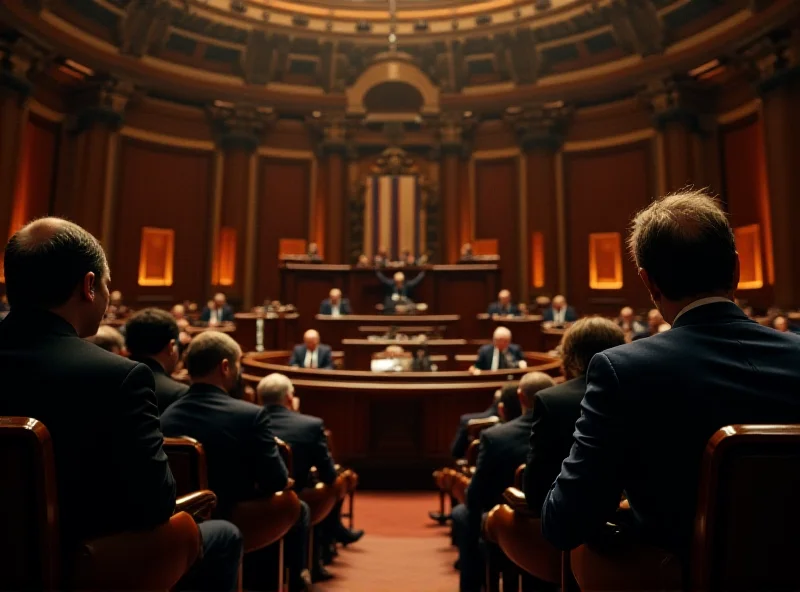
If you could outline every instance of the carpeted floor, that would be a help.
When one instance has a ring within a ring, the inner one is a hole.
[[[458,556],[456,549],[450,546],[449,528],[438,526],[428,518],[427,512],[438,507],[438,497],[434,492],[416,493],[360,492],[356,495],[355,527],[365,529],[366,534],[362,540],[348,548],[340,550],[339,555],[329,569],[337,578],[315,586],[319,592],[455,592],[458,588],[458,574],[452,566]]]

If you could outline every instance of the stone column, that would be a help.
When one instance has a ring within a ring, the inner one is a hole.
[[[344,121],[340,119],[333,119],[327,123],[323,129],[323,140],[321,146],[321,152],[324,159],[324,170],[327,177],[324,182],[327,192],[323,210],[325,231],[323,251],[326,262],[334,264],[344,263],[346,259],[345,254],[346,250],[345,239],[348,220],[347,201],[345,194],[347,171],[347,165],[346,158],[348,150],[347,141],[347,132]]]
[[[759,55],[754,55],[760,76],[758,89],[763,101],[763,118],[771,215],[774,269],[774,305],[783,308],[795,308],[800,306],[800,250],[797,239],[797,222],[800,218],[800,167],[798,161],[800,150],[800,61],[800,32],[795,30],[794,34],[779,41],[765,40],[760,47]]]
[[[456,263],[460,255],[460,246],[463,241],[471,240],[472,236],[462,236],[461,223],[463,206],[460,202],[459,187],[459,172],[460,162],[464,149],[462,142],[463,130],[458,116],[451,115],[443,118],[440,129],[440,139],[442,170],[443,240],[443,258],[445,263]]]

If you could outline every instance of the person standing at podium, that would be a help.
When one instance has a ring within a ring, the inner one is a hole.
[[[410,297],[414,290],[422,281],[425,275],[425,271],[421,271],[413,280],[406,281],[405,273],[399,271],[395,273],[391,280],[379,271],[376,271],[376,275],[386,288],[387,294],[384,305],[384,312],[393,312],[397,303],[414,300]]]
[[[327,315],[335,317],[352,314],[349,301],[347,298],[343,298],[341,290],[336,287],[329,292],[329,298],[323,300],[320,306],[319,314],[323,315]]]
[[[476,362],[470,371],[477,372],[484,370],[498,370],[516,368],[526,368],[527,364],[520,346],[512,343],[512,333],[507,327],[498,327],[493,334],[493,343],[482,346],[479,350]]]
[[[304,335],[304,344],[295,346],[289,365],[293,367],[312,368],[326,369],[333,370],[332,351],[330,346],[324,344],[320,344],[320,335],[316,330],[310,329]]]

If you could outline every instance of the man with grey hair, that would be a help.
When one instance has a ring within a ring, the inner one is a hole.
[[[479,451],[475,470],[466,492],[466,504],[452,509],[453,523],[459,549],[460,585],[461,592],[477,591],[481,589],[482,576],[484,572],[479,542],[482,516],[500,501],[506,488],[513,485],[516,470],[526,460],[533,416],[533,402],[535,394],[555,384],[551,377],[541,372],[530,372],[524,375],[517,386],[516,393],[522,409],[522,415],[504,423],[488,428],[481,433]]]
[[[320,343],[320,337],[319,332],[313,329],[309,329],[304,334],[303,338],[304,344],[295,346],[289,362],[289,366],[314,369],[334,370],[332,355],[332,351],[330,346]]]
[[[512,343],[512,332],[506,327],[497,327],[493,334],[493,343],[482,346],[479,350],[476,361],[471,370],[476,373],[483,370],[498,370],[527,367],[522,350],[518,345]]]
[[[624,490],[632,508],[633,525],[640,539],[670,551],[687,560],[695,516],[700,463],[708,440],[719,428],[734,424],[800,423],[800,336],[775,331],[750,320],[733,301],[739,277],[739,263],[732,228],[718,203],[702,191],[683,191],[656,201],[636,215],[628,242],[640,277],[671,330],[596,354],[589,365],[581,416],[575,426],[574,445],[542,507],[542,531],[546,539],[560,549],[572,549],[596,535],[616,509]]]
[[[334,288],[330,290],[328,298],[322,301],[319,311],[319,314],[324,315],[329,315],[335,317],[352,314],[349,300],[343,297],[341,289]]]
[[[566,299],[563,295],[556,295],[553,299],[550,307],[544,310],[543,315],[543,322],[559,326],[563,325],[567,323],[576,321],[578,317],[573,307],[568,305]]]
[[[519,313],[519,309],[511,300],[511,294],[509,290],[503,289],[498,294],[498,300],[490,304],[487,312],[491,316],[517,316]]]

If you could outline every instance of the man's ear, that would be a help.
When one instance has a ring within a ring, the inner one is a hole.
[[[221,370],[223,374],[228,375],[231,370],[231,365],[230,360],[226,359],[223,359],[220,365]]]
[[[522,407],[527,407],[527,402],[523,394],[522,390],[518,389],[517,394],[519,400]]]
[[[84,276],[81,288],[81,297],[88,302],[94,302],[96,296],[97,284],[95,272],[89,272]]]
[[[505,422],[506,419],[505,406],[502,402],[498,404],[498,415],[501,420],[501,421]]]
[[[662,296],[660,290],[657,285],[653,282],[648,273],[644,268],[639,268],[638,274],[641,279],[649,292],[654,303],[659,302]]]
[[[736,258],[733,282],[733,291],[736,290],[740,281],[740,260],[739,255],[737,250],[736,254]]]

